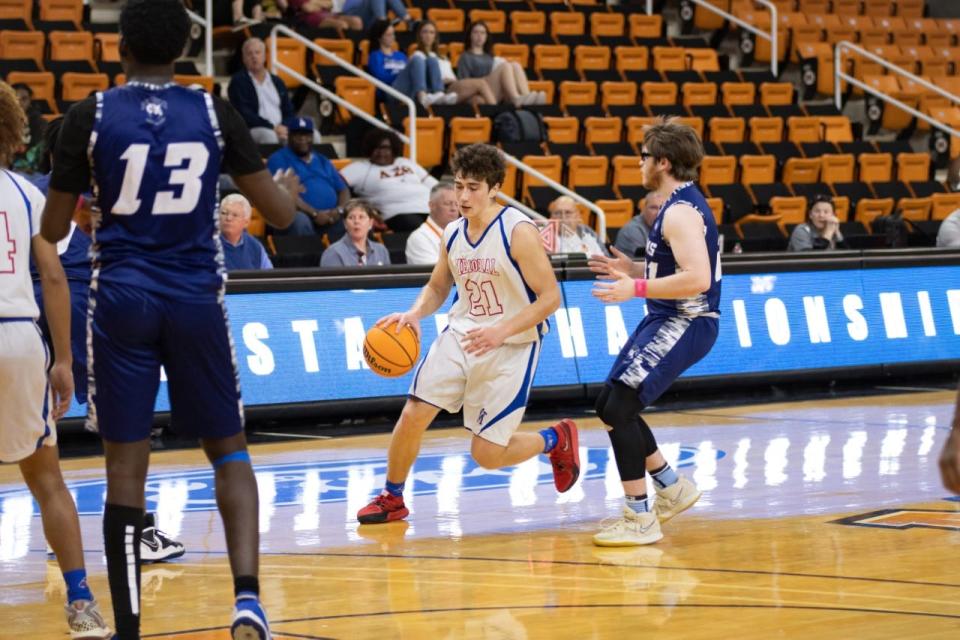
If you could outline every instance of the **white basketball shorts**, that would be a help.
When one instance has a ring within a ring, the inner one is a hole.
[[[435,341],[425,358],[416,369],[409,395],[453,413],[463,408],[465,427],[486,440],[505,447],[522,420],[539,358],[541,346],[540,341],[518,344],[505,344],[479,357],[465,353],[462,343],[463,336],[447,328]]]
[[[20,461],[34,453],[41,446],[52,446],[56,444],[56,429],[52,414],[52,398],[46,372],[48,357],[46,346],[36,324],[30,320],[4,321],[0,318],[0,462],[11,463]]]

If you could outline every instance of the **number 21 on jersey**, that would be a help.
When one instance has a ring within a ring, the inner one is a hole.
[[[202,177],[208,166],[209,152],[204,144],[197,142],[170,143],[165,150],[164,167],[172,169],[168,183],[170,187],[178,186],[182,188],[179,198],[173,190],[157,191],[151,209],[153,215],[173,215],[188,214],[194,211],[199,201],[202,189]],[[120,195],[112,207],[112,213],[116,215],[133,215],[140,210],[142,202],[139,196],[150,151],[150,144],[130,144],[120,157],[126,164]]]
[[[503,307],[499,301],[493,281],[489,279],[485,279],[477,281],[468,279],[464,281],[464,287],[469,295],[468,300],[470,307],[470,315],[475,317],[484,316],[493,316],[503,314]]]

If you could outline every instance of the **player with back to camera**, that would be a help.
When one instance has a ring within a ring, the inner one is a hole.
[[[604,303],[621,303],[636,297],[647,298],[647,313],[618,355],[596,404],[598,415],[607,428],[626,497],[621,517],[595,535],[594,543],[601,546],[628,546],[650,544],[663,538],[660,525],[692,506],[701,495],[695,484],[671,469],[658,448],[655,437],[639,412],[656,401],[682,372],[703,358],[711,349],[718,335],[721,276],[718,234],[713,214],[694,181],[704,154],[701,142],[692,127],[661,119],[645,129],[641,157],[644,187],[665,198],[648,236],[644,265],[615,250],[615,257],[592,256],[589,266],[601,276],[592,293]],[[649,509],[645,477],[649,470],[657,496],[652,514]]]
[[[231,630],[234,640],[270,639],[268,621],[259,600],[258,562],[258,491],[244,437],[238,374],[224,303],[225,270],[218,226],[218,181],[221,169],[230,173],[239,188],[273,226],[289,226],[296,210],[292,196],[300,187],[294,175],[284,175],[286,193],[279,189],[263,166],[259,152],[239,114],[223,100],[173,84],[174,62],[183,52],[191,25],[180,0],[130,0],[120,14],[120,53],[128,83],[78,102],[67,114],[57,149],[42,226],[43,239],[54,243],[66,235],[78,195],[93,186],[102,213],[94,228],[93,271],[88,309],[89,387],[87,427],[100,432],[106,453],[107,491],[103,523],[105,552],[118,639],[127,640],[140,638],[139,541],[144,524],[144,487],[150,452],[150,434],[161,366],[167,371],[173,429],[197,436],[214,469],[217,503],[223,522],[236,599]]]
[[[417,456],[423,434],[442,408],[453,413],[463,408],[465,427],[473,432],[470,454],[481,467],[493,469],[516,465],[541,453],[550,455],[556,488],[561,492],[571,489],[579,475],[578,435],[575,424],[567,419],[537,433],[518,432],[534,377],[547,320],[560,304],[559,288],[536,227],[519,210],[497,204],[495,198],[505,176],[505,162],[499,150],[488,144],[472,144],[457,151],[450,164],[455,177],[455,192],[462,216],[444,229],[439,259],[427,284],[409,310],[384,317],[376,324],[384,328],[396,322],[395,332],[409,325],[419,336],[421,320],[435,312],[445,302],[453,285],[457,286],[457,298],[449,312],[449,324],[432,345],[426,357],[415,370],[407,401],[391,436],[385,487],[379,496],[358,512],[358,520],[366,525],[403,519],[409,514],[403,499],[404,483]]]

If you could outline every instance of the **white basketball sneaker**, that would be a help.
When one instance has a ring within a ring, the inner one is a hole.
[[[661,524],[668,522],[672,518],[693,506],[698,500],[702,494],[695,484],[684,476],[680,475],[677,482],[670,486],[662,489],[655,487],[656,499],[653,508],[653,512]]]
[[[636,513],[624,504],[622,511],[622,516],[614,520],[601,522],[601,531],[593,536],[593,542],[598,546],[614,547],[633,546],[652,544],[660,540],[663,536],[658,519],[652,512]]]

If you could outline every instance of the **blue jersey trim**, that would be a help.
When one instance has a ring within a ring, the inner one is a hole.
[[[451,247],[458,234],[460,231],[459,227],[452,232],[451,236],[446,245],[446,251],[449,253]]]
[[[529,395],[530,387],[532,383],[534,365],[536,360],[536,355],[540,346],[540,340],[531,343],[531,351],[526,368],[524,378],[519,389],[517,394],[505,408],[486,425],[482,427],[478,433],[481,433],[519,408],[525,407]]]
[[[17,189],[21,196],[25,205],[28,215],[28,224],[30,232],[30,238],[32,239],[34,235],[32,223],[32,206],[24,191],[12,174],[5,169],[3,171],[8,177]]]
[[[28,322],[32,322],[36,319],[29,317],[0,317],[0,324],[7,323]]]
[[[492,227],[498,222],[508,207],[504,206],[487,226],[476,243],[470,242],[469,234],[466,229],[469,223],[464,218],[464,223],[466,226],[464,229],[464,237],[468,244],[474,249],[478,247]]]

